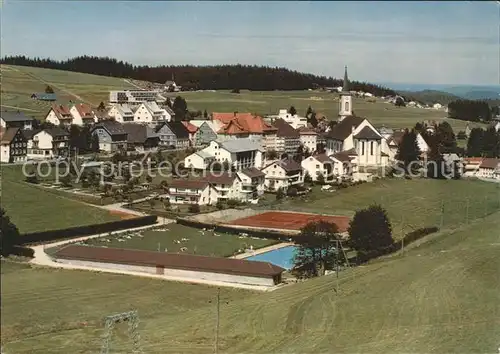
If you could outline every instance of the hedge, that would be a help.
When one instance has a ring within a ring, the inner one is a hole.
[[[139,227],[154,224],[157,222],[157,216],[153,215],[140,217],[98,224],[75,227],[63,229],[29,233],[20,236],[21,241],[20,244],[27,244],[45,242],[55,240],[79,237],[105,233],[131,228]]]
[[[258,238],[262,238],[283,241],[288,241],[293,235],[272,230],[262,230],[248,229],[240,227],[233,227],[226,225],[219,225],[191,220],[180,218],[176,218],[177,223],[186,226],[201,229],[205,228],[208,229],[213,229],[218,232],[225,233],[237,234],[246,233],[250,236]]]
[[[11,250],[10,254],[18,256],[30,258],[34,258],[34,250],[28,247],[17,246],[13,246],[12,250]]]

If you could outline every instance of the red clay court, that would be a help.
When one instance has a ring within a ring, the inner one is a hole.
[[[254,227],[268,229],[300,230],[302,227],[311,222],[324,221],[334,223],[338,226],[339,232],[346,232],[349,226],[350,218],[346,216],[335,216],[311,214],[288,212],[266,212],[252,216],[234,220],[231,223],[232,225]]]

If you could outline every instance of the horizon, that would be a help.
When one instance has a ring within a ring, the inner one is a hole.
[[[342,78],[344,65],[348,66],[351,80],[394,85],[461,86],[500,86],[500,35],[498,29],[500,6],[494,2],[405,3],[391,2],[343,2],[333,3],[311,2],[286,3],[276,2],[148,2],[144,1],[120,3],[114,2],[11,2],[6,0],[0,10],[2,21],[2,56],[21,55],[62,60],[81,55],[107,56],[136,65],[241,65],[277,66],[300,72],[336,78]],[[75,32],[59,30],[70,26],[75,28]],[[78,32],[78,26],[84,26],[85,30]],[[235,19],[234,11],[241,16]]]

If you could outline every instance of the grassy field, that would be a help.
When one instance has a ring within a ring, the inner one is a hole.
[[[29,116],[33,116],[37,118],[43,118],[47,113],[52,103],[33,100],[30,98],[32,93],[43,92],[48,84],[52,87],[58,98],[58,103],[65,104],[70,101],[77,102],[85,102],[90,103],[96,106],[102,101],[106,102],[109,98],[109,90],[131,89],[135,88],[122,79],[72,72],[40,68],[5,65],[1,65],[2,83],[1,93],[2,99],[2,109],[10,110],[19,109]]]
[[[112,214],[108,211],[100,209],[60,196],[54,194],[23,182],[21,169],[17,166],[1,166],[1,203],[7,214],[18,227],[21,233],[65,228],[69,227],[93,224],[116,220],[120,220],[120,217]]]
[[[236,111],[257,113],[262,115],[277,114],[280,109],[287,109],[293,105],[301,116],[305,114],[309,105],[318,113],[324,114],[330,119],[337,119],[338,113],[338,95],[334,93],[309,91],[291,91],[253,92],[242,90],[240,94],[233,94],[228,91],[206,92],[182,92],[182,96],[187,100],[189,110],[198,110],[210,112],[231,112]],[[404,107],[396,107],[379,99],[375,103],[363,98],[353,98],[353,108],[356,115],[366,118],[376,126],[384,125],[388,127],[397,128],[413,127],[416,123],[426,120],[445,121],[449,122],[455,131],[465,130],[467,122],[446,118],[448,114],[443,111]]]
[[[221,292],[220,327],[220,353],[260,352],[271,353],[325,352],[418,353],[492,353],[497,352],[500,321],[499,244],[500,214],[496,213],[457,230],[431,235],[431,241],[408,250],[404,256],[395,255],[340,274],[340,294],[335,293],[335,281],[329,276],[285,287],[271,293],[255,293],[226,289]],[[81,271],[53,270],[2,263],[2,341],[4,350],[9,353],[96,353],[99,349],[103,332],[103,317],[108,314],[133,309],[139,310],[141,343],[144,353],[207,353],[213,351],[216,288]],[[111,343],[112,352],[131,352],[124,327],[115,330]]]
[[[92,245],[132,249],[137,249],[155,251],[159,248],[162,252],[166,249],[170,252],[181,252],[180,248],[184,247],[188,249],[183,253],[211,256],[216,256],[225,257],[233,255],[237,250],[244,250],[251,246],[256,249],[271,245],[278,242],[271,240],[258,239],[230,234],[216,233],[212,231],[205,231],[176,224],[168,224],[163,227],[164,231],[158,231],[151,230],[135,234],[131,234],[129,239],[123,236],[112,238],[106,238],[112,241],[107,243],[104,239],[96,239],[88,240],[86,244]],[[176,240],[181,243],[175,243]],[[188,239],[184,241],[180,240]]]
[[[51,85],[58,96],[58,102],[64,104],[70,100],[88,102],[96,106],[102,101],[106,102],[109,98],[109,90],[134,89],[131,85],[122,79],[56,70],[20,66],[2,65],[2,109],[21,109],[28,115],[43,118],[50,108],[50,104],[30,99],[31,94],[35,92],[43,92],[47,84]],[[333,93],[309,91],[293,91],[251,92],[243,89],[240,94],[233,94],[228,91],[206,92],[182,92],[181,94],[187,101],[189,110],[198,110],[212,112],[231,112],[236,111],[257,113],[262,115],[277,114],[279,109],[289,108],[292,104],[300,114],[304,115],[309,105],[318,113],[324,114],[330,119],[337,119],[338,109],[338,95]],[[355,114],[367,118],[374,124],[378,126],[383,125],[396,128],[413,127],[415,123],[426,120],[448,121],[456,131],[465,130],[466,122],[446,118],[447,114],[443,111],[404,107],[396,107],[379,100],[372,102],[362,98],[354,98],[353,106]]]
[[[356,210],[366,207],[373,203],[381,204],[387,211],[392,224],[394,237],[398,239],[404,234],[421,227],[436,226],[441,226],[441,214],[443,228],[454,227],[467,222],[491,213],[500,210],[500,184],[473,180],[443,180],[421,179],[410,180],[400,179],[386,179],[338,190],[332,193],[323,192],[317,189],[303,199],[297,198],[284,200],[278,207],[281,209],[303,211],[328,214],[353,215]]]

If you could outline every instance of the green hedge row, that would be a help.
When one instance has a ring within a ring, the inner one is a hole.
[[[55,240],[72,238],[92,235],[112,232],[125,229],[151,225],[157,223],[157,216],[153,215],[140,217],[98,224],[75,227],[63,229],[29,233],[20,236],[21,240],[21,244],[41,243]]]

